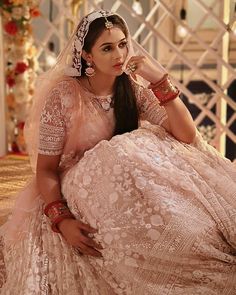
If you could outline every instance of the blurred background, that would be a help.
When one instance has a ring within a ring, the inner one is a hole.
[[[111,10],[118,13],[124,17],[128,24],[133,38],[167,69],[176,84],[181,90],[181,98],[189,109],[195,121],[196,126],[206,140],[225,156],[233,161],[236,157],[236,122],[236,0],[126,0],[122,1],[104,0],[43,0],[39,1],[33,0],[0,0],[0,130],[0,156],[12,154],[27,154],[23,134],[23,127],[31,106],[35,82],[38,75],[55,64],[57,56],[65,44],[75,24],[86,14],[95,9],[101,8]]]

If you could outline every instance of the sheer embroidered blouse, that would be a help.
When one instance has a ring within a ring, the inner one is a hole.
[[[41,114],[39,134],[39,146],[38,150],[39,154],[50,155],[62,155],[60,165],[62,170],[70,166],[82,156],[86,150],[88,150],[95,146],[100,140],[108,140],[112,137],[115,125],[113,107],[106,111],[102,108],[98,101],[99,97],[95,98],[95,95],[86,89],[75,79],[70,78],[58,82],[50,92],[47,97]],[[137,99],[137,104],[140,116],[140,120],[146,120],[153,124],[161,125],[167,118],[166,110],[160,106],[155,96],[152,91],[137,84],[133,83]]]

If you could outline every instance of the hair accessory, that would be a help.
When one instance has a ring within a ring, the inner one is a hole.
[[[92,63],[88,62],[87,61],[87,66],[88,66],[85,70],[85,72],[86,76],[91,77],[95,75],[95,71],[93,67],[92,68]]]
[[[161,106],[166,104],[168,102],[175,99],[179,94],[180,92],[178,88],[173,85],[169,78],[168,74],[165,74],[161,80],[154,84],[151,83],[148,88],[152,89],[153,92],[159,101]]]
[[[105,18],[106,22],[105,21],[105,26],[108,30],[109,29],[113,28],[113,24],[110,20],[109,22],[106,16]]]
[[[57,226],[57,224],[61,221],[65,219],[74,219],[74,217],[72,213],[70,211],[65,200],[60,200],[49,203],[46,207],[45,206],[44,212],[46,216],[50,219],[51,225],[53,231],[58,233],[60,232]]]

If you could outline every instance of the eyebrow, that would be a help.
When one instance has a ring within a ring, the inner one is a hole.
[[[122,41],[126,40],[126,36],[125,38],[123,38],[117,42],[112,43],[106,42],[108,43],[103,43],[103,44],[99,46],[101,47],[106,45],[110,45],[121,42]]]

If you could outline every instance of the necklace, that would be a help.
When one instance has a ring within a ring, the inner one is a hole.
[[[114,105],[113,102],[113,95],[108,95],[106,96],[94,96],[93,99],[95,99],[101,107],[103,109],[106,111],[109,111],[111,107],[112,109]]]
[[[101,108],[107,112],[112,108],[114,107],[113,96],[113,94],[107,95],[96,95],[94,92],[94,90],[88,77],[87,76],[88,83],[93,92],[90,92],[94,95],[93,98],[98,103]]]

